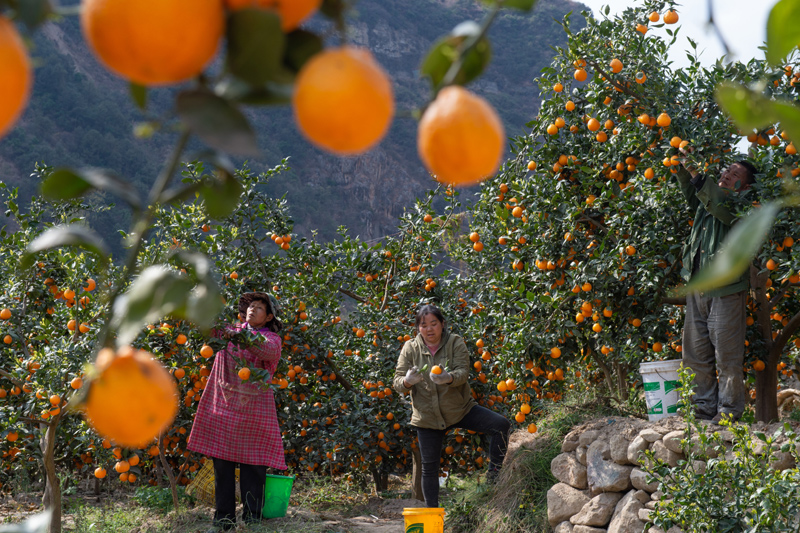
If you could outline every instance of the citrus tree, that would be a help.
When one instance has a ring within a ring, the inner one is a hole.
[[[681,249],[693,222],[677,182],[684,150],[693,166],[713,176],[737,158],[736,148],[744,136],[715,102],[715,88],[725,80],[748,81],[767,77],[775,90],[794,90],[792,68],[771,69],[763,60],[703,67],[694,56],[686,69],[671,69],[666,53],[675,40],[678,16],[670,2],[645,2],[617,17],[597,19],[585,13],[587,26],[578,33],[571,32],[569,16],[563,21],[569,40],[538,80],[544,102],[528,136],[515,139],[516,158],[506,162],[498,176],[485,182],[471,222],[472,236],[457,256],[468,263],[479,279],[488,280],[480,301],[501,315],[487,312],[473,336],[484,338],[483,351],[489,350],[498,389],[508,388],[508,378],[525,385],[525,394],[557,398],[564,387],[563,376],[572,373],[596,382],[600,378],[620,398],[625,398],[641,361],[680,356],[681,299],[675,289],[681,285]],[[795,361],[796,314],[793,295],[798,267],[792,246],[799,219],[788,211],[772,229],[772,240],[754,263],[747,369],[760,420],[775,418],[760,406],[774,405],[778,371],[791,375],[787,365]],[[775,197],[794,162],[794,147],[773,128],[751,133],[750,157],[760,167],[758,193],[762,201]],[[780,331],[772,330],[780,317]]]

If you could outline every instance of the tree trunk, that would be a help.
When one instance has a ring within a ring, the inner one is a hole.
[[[424,495],[422,489],[422,464],[420,451],[418,446],[412,449],[413,466],[412,467],[412,485],[411,489],[412,493],[412,498],[422,501],[424,501]]]
[[[618,362],[614,362],[614,370],[617,380],[617,389],[619,397],[623,403],[628,400],[629,386],[627,380],[628,366]]]
[[[380,471],[378,466],[372,466],[370,470],[372,474],[377,495],[388,489],[388,474]]]
[[[756,303],[756,320],[758,324],[758,329],[764,342],[766,354],[765,369],[756,373],[756,395],[755,412],[756,422],[771,422],[778,419],[777,398],[777,366],[781,351],[773,341],[771,322],[771,316],[774,306],[774,302],[770,302],[766,292],[766,281],[770,275],[768,271],[759,272],[757,268],[751,265],[750,277],[752,296]]]
[[[163,433],[161,433],[158,440],[159,456],[160,461],[167,475],[169,481],[173,503],[174,509],[178,511],[179,504],[177,488],[177,482],[171,467],[167,462],[164,450],[164,446]]]
[[[43,463],[45,474],[45,488],[43,498],[43,506],[52,513],[48,533],[61,533],[61,492],[60,483],[56,475],[54,455],[55,447],[56,431],[61,415],[60,413],[48,423],[46,432],[40,441],[40,446],[43,456]]]

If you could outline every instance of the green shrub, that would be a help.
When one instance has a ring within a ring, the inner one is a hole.
[[[797,467],[781,471],[771,468],[779,452],[791,453],[797,463],[796,434],[788,423],[768,435],[762,432],[750,433],[749,426],[739,423],[721,422],[733,436],[732,443],[727,446],[721,434],[696,420],[691,407],[691,388],[686,386],[695,376],[681,369],[681,403],[683,416],[687,423],[687,434],[681,443],[685,458],[672,468],[654,458],[652,452],[646,452],[645,470],[660,483],[660,490],[665,494],[651,515],[652,523],[665,531],[676,525],[688,532],[771,532],[798,531],[800,516],[800,476]],[[696,461],[706,462],[704,467]],[[761,444],[753,440],[753,435]]]

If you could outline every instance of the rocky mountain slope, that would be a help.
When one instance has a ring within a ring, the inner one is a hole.
[[[419,64],[432,43],[463,20],[480,20],[485,13],[480,4],[471,0],[361,0],[349,21],[351,42],[371,49],[380,63],[391,73],[395,85],[398,113],[389,135],[379,146],[363,156],[342,159],[313,148],[298,132],[287,107],[248,108],[247,114],[257,131],[263,157],[246,162],[255,172],[275,165],[289,156],[291,169],[271,182],[270,193],[288,197],[298,233],[307,235],[316,228],[323,239],[331,239],[342,224],[354,235],[373,240],[395,230],[397,216],[434,185],[416,154],[416,123],[410,112],[424,104],[429,94],[429,81],[419,78]],[[33,54],[37,61],[33,100],[16,130],[0,142],[0,180],[21,188],[23,195],[36,192],[28,177],[38,161],[53,166],[96,166],[110,168],[147,190],[171,147],[171,136],[160,134],[146,141],[133,137],[133,125],[147,118],[130,100],[126,83],[100,67],[83,42],[76,16],[45,26],[35,34]],[[502,116],[509,136],[522,134],[538,108],[538,89],[532,81],[553,56],[551,48],[566,41],[558,23],[569,10],[577,13],[585,7],[569,0],[541,0],[532,13],[506,12],[496,20],[490,32],[494,55],[489,70],[469,87],[493,103]],[[173,89],[156,89],[149,92],[148,112],[156,114],[170,110]],[[126,220],[123,210],[115,210],[103,226],[124,229]],[[309,23],[312,28],[329,35],[329,22],[319,17]]]

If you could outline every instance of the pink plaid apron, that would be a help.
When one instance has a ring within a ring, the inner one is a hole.
[[[216,354],[211,373],[197,410],[187,447],[191,450],[212,457],[252,465],[264,465],[282,470],[286,469],[283,446],[278,422],[273,390],[265,390],[257,384],[243,381],[238,377],[235,359],[231,358],[231,353],[245,360],[250,367],[268,370],[271,378],[277,368],[281,353],[281,337],[267,328],[256,330],[267,338],[265,344],[241,350],[231,343]],[[245,325],[237,325],[227,329],[234,331],[240,331]]]

